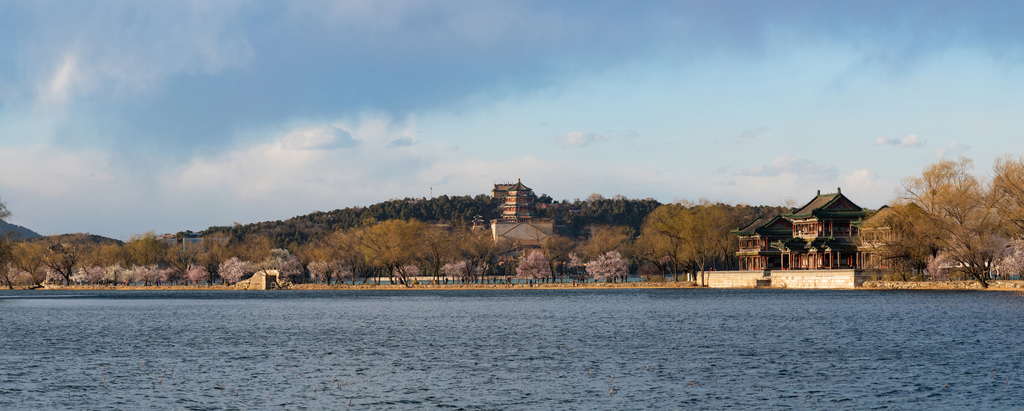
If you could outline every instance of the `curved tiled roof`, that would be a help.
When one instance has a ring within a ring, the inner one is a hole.
[[[763,234],[768,235],[786,235],[791,234],[792,230],[791,224],[781,215],[777,215],[772,217],[763,217],[755,220],[745,226],[733,231],[734,234],[741,235]],[[773,228],[772,226],[776,224],[781,219],[787,227],[781,228],[777,227]]]
[[[847,216],[854,217],[863,216],[867,214],[865,210],[858,206],[846,197],[840,192],[828,194],[820,194],[803,206],[786,215],[787,218],[804,218],[814,216]],[[846,203],[849,206],[841,206]]]

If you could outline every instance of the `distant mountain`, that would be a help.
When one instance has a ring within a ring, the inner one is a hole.
[[[26,239],[38,237],[41,237],[41,235],[27,228],[18,225],[10,224],[6,222],[0,220],[0,235],[5,235],[8,233],[14,233],[15,239]]]

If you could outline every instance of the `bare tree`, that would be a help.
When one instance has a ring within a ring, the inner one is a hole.
[[[132,235],[128,243],[124,245],[127,255],[130,260],[128,265],[147,266],[156,265],[164,261],[167,246],[158,239],[153,231],[150,231],[145,233]]]
[[[1005,224],[1003,228],[1007,236],[1013,238],[1024,235],[1024,157],[1014,158],[1008,155],[996,160],[993,166],[994,175],[991,184],[991,204]]]
[[[71,277],[74,273],[73,270],[80,258],[85,247],[72,242],[66,244],[63,242],[58,242],[48,247],[49,252],[44,255],[43,263],[48,267],[57,275],[62,279],[65,284],[71,285]]]
[[[38,287],[44,282],[46,277],[45,265],[45,256],[48,251],[45,245],[41,243],[20,242],[14,244],[12,248],[13,262],[20,272],[27,273],[30,280],[34,286]]]
[[[364,232],[360,246],[368,262],[377,267],[379,273],[388,274],[391,281],[396,269],[412,262],[415,257],[416,243],[424,229],[422,223],[414,221],[388,220],[375,225]],[[379,285],[379,275],[377,281]]]
[[[453,259],[457,242],[456,237],[450,232],[443,228],[433,226],[425,227],[421,237],[418,249],[420,256],[431,269],[436,283],[439,282],[442,274],[442,268]]]
[[[164,259],[170,267],[177,272],[180,278],[190,278],[189,272],[199,264],[200,258],[203,250],[201,244],[194,244],[183,241],[170,247],[166,247]]]
[[[920,177],[909,177],[904,179],[898,195],[901,202],[905,204],[913,203],[922,210],[920,224],[928,225],[927,230],[934,232],[941,248],[948,259],[955,262],[956,268],[974,279],[983,287],[988,287],[987,273],[1004,250],[1005,241],[999,234],[1000,225],[997,210],[990,206],[991,202],[984,183],[970,173],[973,166],[972,160],[962,157],[958,160],[944,160],[926,167]]]
[[[566,266],[570,253],[572,253],[576,245],[574,241],[568,237],[557,235],[551,235],[542,245],[542,249],[551,264],[552,280],[557,276],[560,280],[565,274]]]
[[[14,258],[12,237],[11,233],[6,233],[0,232],[0,280],[8,285],[9,289],[13,289],[13,280],[18,274],[15,266],[13,262]],[[10,215],[5,203],[0,200],[0,222],[5,222]]]
[[[353,228],[348,230],[338,230],[328,236],[326,240],[326,245],[329,252],[338,262],[340,267],[344,267],[337,273],[342,273],[352,278],[353,284],[358,273],[364,273],[363,281],[365,282],[366,268],[366,258],[361,249],[360,244],[363,229],[359,228]]]

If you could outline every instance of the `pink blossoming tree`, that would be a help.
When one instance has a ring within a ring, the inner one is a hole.
[[[614,281],[620,279],[626,279],[628,275],[628,264],[618,251],[613,250],[608,252],[589,262],[586,268],[587,274],[596,280]]]
[[[548,259],[539,251],[533,250],[527,256],[522,258],[516,268],[517,278],[522,279],[538,279],[545,278],[551,275],[550,264]]]

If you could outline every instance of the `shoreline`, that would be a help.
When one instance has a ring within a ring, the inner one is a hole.
[[[711,289],[698,286],[696,282],[666,282],[589,283],[546,283],[530,286],[523,284],[443,284],[439,285],[419,284],[408,287],[398,284],[359,284],[355,285],[297,284],[291,286],[285,290],[478,290],[518,290],[543,289]],[[975,281],[939,281],[935,282],[891,281],[865,281],[862,286],[846,290],[888,290],[903,291],[910,290],[935,291],[939,290],[956,291],[1011,291],[1024,292],[1024,280],[1000,280],[990,282],[988,288],[983,288]],[[17,287],[9,291],[26,290],[70,290],[143,291],[147,290],[158,291],[244,291],[240,288],[232,285],[173,285],[149,286],[73,285],[69,286],[57,285],[49,285],[37,288]],[[788,289],[782,288],[766,287],[763,289]],[[735,289],[755,289],[753,288],[731,288]]]
[[[701,288],[694,282],[656,282],[604,283],[556,283],[534,284],[532,287],[524,284],[444,284],[438,285],[420,284],[409,287],[398,284],[383,284],[379,285],[369,284],[344,285],[308,284],[294,284],[284,290],[484,290],[571,289],[664,289],[687,288]],[[196,285],[130,286],[95,285],[47,285],[39,288],[15,287],[14,290],[107,290],[111,291],[132,290],[141,290],[168,291],[172,290],[193,291],[253,291],[230,285]]]

